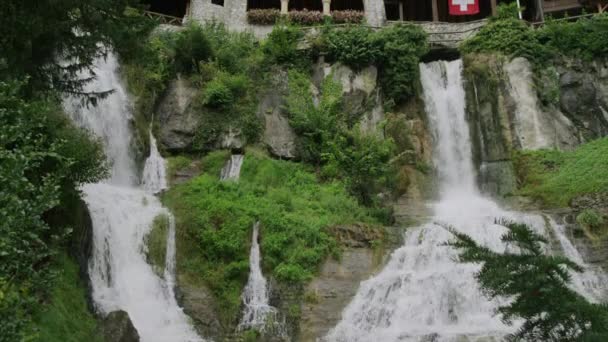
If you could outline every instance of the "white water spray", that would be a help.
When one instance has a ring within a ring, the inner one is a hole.
[[[65,106],[76,122],[104,140],[107,157],[112,163],[112,177],[103,182],[83,186],[84,199],[90,209],[93,225],[93,251],[89,266],[92,288],[92,297],[98,310],[105,314],[115,310],[125,310],[129,315],[142,340],[147,341],[201,341],[191,326],[187,317],[178,306],[173,292],[175,255],[174,228],[173,224],[169,226],[165,279],[160,278],[146,261],[144,239],[149,232],[155,217],[162,214],[172,217],[151,192],[136,187],[137,181],[133,159],[130,152],[131,141],[130,124],[130,104],[124,88],[117,73],[118,64],[115,57],[111,55],[104,59],[97,60],[95,70],[98,77],[84,90],[95,91],[116,90],[108,98],[100,102],[97,107],[81,108],[76,99],[66,99]],[[151,156],[154,160],[145,162],[150,176],[145,187],[155,191],[163,186],[164,162],[155,148],[155,143],[151,140],[152,150]]]
[[[494,312],[501,300],[490,300],[481,293],[474,277],[481,265],[456,262],[457,251],[443,244],[453,237],[440,225],[430,223],[408,229],[405,235],[405,245],[393,253],[386,267],[377,275],[362,283],[355,297],[343,312],[341,322],[323,339],[329,341],[476,341],[501,340],[503,336],[514,331],[518,327],[504,325]],[[440,200],[432,206],[434,214],[432,221],[447,224],[470,236],[479,243],[499,252],[505,249],[500,239],[506,229],[493,223],[496,218],[504,218],[528,224],[536,230],[543,232],[547,225],[542,216],[503,211],[496,203],[481,196],[475,184],[475,175],[471,155],[471,143],[465,115],[464,92],[461,79],[462,61],[425,63],[420,66],[426,109],[435,140],[435,165],[439,172]],[[590,294],[589,288],[598,281],[576,281],[577,287],[583,294]],[[564,238],[563,232],[551,225],[555,234]],[[586,273],[575,277],[591,279],[590,274]]]
[[[241,154],[233,154],[222,169],[221,172],[221,177],[220,175],[221,180],[238,180],[240,176],[240,171],[245,157]]]
[[[247,284],[243,292],[242,296],[244,307],[243,317],[237,328],[241,331],[249,329],[255,329],[262,332],[272,332],[278,336],[282,334],[281,324],[277,320],[277,309],[269,305],[269,292],[267,282],[262,273],[261,266],[261,257],[258,239],[260,222],[256,222],[253,228],[252,239],[252,243],[250,253],[250,272]]]
[[[158,193],[166,189],[167,189],[166,170],[166,162],[159,153],[156,140],[152,132],[151,128],[149,133],[150,147],[150,154],[145,163],[143,172],[142,181],[143,187],[148,191],[152,193]]]

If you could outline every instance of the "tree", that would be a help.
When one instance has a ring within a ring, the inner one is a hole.
[[[73,94],[82,94],[82,88],[90,79],[79,79],[78,74],[83,71],[90,71],[94,59],[107,53],[105,48],[111,45],[112,37],[117,37],[121,32],[125,32],[126,17],[125,10],[128,4],[135,0],[25,0],[3,0],[0,10],[0,79],[22,79],[26,76],[30,77],[30,81],[24,90],[30,95],[37,91],[56,90]]]
[[[446,227],[456,238],[447,244],[460,250],[460,262],[483,263],[482,267],[476,276],[482,290],[490,298],[505,297],[514,299],[508,304],[501,306],[497,310],[505,323],[512,324],[514,319],[521,318],[525,321],[515,334],[507,337],[513,341],[608,341],[608,306],[588,302],[585,298],[568,287],[571,280],[569,271],[582,272],[582,267],[562,256],[549,256],[542,253],[542,246],[547,243],[546,239],[531,230],[527,225],[503,220],[499,223],[507,228],[508,232],[502,236],[502,241],[512,247],[507,252],[498,253],[479,245],[470,237],[450,227]],[[517,249],[518,253],[510,252]]]

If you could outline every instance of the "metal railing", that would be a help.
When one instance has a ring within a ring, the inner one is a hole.
[[[173,16],[155,12],[148,11],[144,11],[144,16],[159,21],[159,23],[168,25],[181,26],[182,24],[183,18]]]

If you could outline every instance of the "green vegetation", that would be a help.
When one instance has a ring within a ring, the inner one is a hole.
[[[78,267],[66,254],[61,254],[56,259],[56,263],[53,267],[53,272],[58,274],[48,301],[48,305],[35,314],[32,334],[35,341],[54,342],[75,342],[90,341],[94,342],[102,340],[98,334],[97,323],[94,316],[90,312],[87,307],[85,286],[79,277]]]
[[[147,258],[149,263],[153,266],[156,273],[162,276],[165,268],[167,243],[167,236],[170,222],[169,221],[169,217],[165,214],[161,214],[154,218],[151,230],[145,238],[145,243],[147,250]]]
[[[246,155],[239,182],[219,182],[219,169],[206,169],[204,174],[185,183],[176,186],[165,194],[163,199],[176,216],[178,242],[178,268],[190,281],[205,282],[219,300],[223,320],[230,321],[235,318],[240,306],[240,294],[249,274],[248,257],[253,223],[261,221],[260,242],[265,273],[274,276],[278,281],[291,284],[301,284],[310,279],[326,256],[339,254],[338,246],[328,229],[334,225],[359,222],[378,223],[371,215],[370,210],[358,205],[357,200],[349,196],[344,190],[344,185],[338,182],[320,183],[310,167],[302,164],[273,160],[252,149]],[[202,160],[202,165],[213,164],[208,159],[218,158],[216,154]]]
[[[100,144],[90,140],[85,133],[75,128],[61,111],[59,105],[43,101],[25,101],[16,95],[21,91],[21,83],[0,83],[0,181],[2,187],[0,194],[0,317],[0,341],[14,341],[24,338],[24,328],[30,323],[31,315],[39,300],[46,297],[53,284],[48,266],[54,255],[63,248],[65,239],[71,230],[64,226],[49,225],[45,217],[51,210],[59,207],[64,199],[76,193],[78,184],[97,181],[105,175],[103,151]]]
[[[419,66],[420,58],[429,51],[426,34],[419,26],[408,24],[395,25],[376,31],[370,29],[366,27],[354,25],[338,29],[326,29],[322,38],[324,47],[327,51],[330,58],[343,63],[357,70],[374,63],[379,68],[381,85],[385,95],[395,103],[403,102],[416,94],[419,76]]]
[[[576,218],[577,222],[583,227],[590,230],[594,234],[600,233],[600,229],[604,226],[605,222],[604,217],[594,209],[584,209]]]
[[[342,103],[342,91],[340,85],[332,80],[331,76],[326,78],[321,85],[318,104],[314,104],[308,76],[292,70],[289,74],[289,93],[287,97],[287,110],[289,114],[289,121],[297,135],[297,147],[302,160],[321,168],[322,173],[325,178],[338,178],[343,180],[351,194],[355,195],[361,202],[372,207],[375,203],[373,196],[382,186],[387,184],[390,169],[388,163],[392,155],[393,145],[392,140],[385,140],[370,134],[366,135],[361,133],[359,127],[353,124],[359,118],[351,118],[343,112]]]
[[[608,34],[608,14],[601,14],[571,22],[550,20],[544,25],[536,30],[516,18],[515,2],[510,4],[499,6],[499,14],[475,36],[464,42],[461,46],[461,50],[466,53],[495,52],[501,53],[509,57],[526,57],[538,66],[545,65],[552,59],[565,56],[590,60],[604,56],[608,53],[608,42],[605,38]]]
[[[547,241],[524,224],[509,222],[501,222],[509,231],[502,237],[502,241],[515,247],[520,253],[507,252],[498,253],[478,244],[468,236],[449,228],[456,238],[448,244],[460,250],[460,261],[470,263],[482,263],[483,265],[476,277],[484,293],[491,297],[512,298],[512,301],[497,308],[504,322],[511,323],[518,319],[524,319],[523,325],[515,333],[507,338],[512,341],[603,341],[608,339],[608,306],[591,303],[568,286],[571,280],[570,272],[582,272],[582,268],[567,258],[560,256],[548,256],[543,254],[543,246]]]
[[[604,171],[608,170],[608,137],[580,145],[576,150],[569,152],[563,152],[551,150],[518,152],[515,156],[515,162],[521,194],[531,196],[539,199],[549,206],[567,206],[572,199],[578,196],[602,192],[608,190],[608,174]]]

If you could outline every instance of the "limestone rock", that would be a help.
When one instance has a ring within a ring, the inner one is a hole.
[[[178,279],[178,285],[176,289],[176,296],[179,304],[183,309],[185,314],[191,318],[195,328],[200,336],[205,336],[216,337],[222,335],[222,328],[216,310],[215,299],[208,288],[201,284],[196,285],[190,284],[182,279]]]
[[[272,155],[282,159],[293,159],[297,157],[296,144],[296,135],[290,125],[286,114],[284,110],[285,102],[285,97],[288,91],[288,80],[286,72],[282,71],[276,73],[271,85],[268,90],[261,97],[258,109],[258,117],[264,121],[264,132],[262,140]]]
[[[186,151],[192,148],[194,136],[199,125],[200,116],[195,111],[192,105],[192,101],[196,95],[196,91],[186,79],[178,78],[171,82],[156,112],[156,116],[160,124],[160,130],[159,141],[162,147],[167,150],[173,152],[181,152]]]
[[[305,288],[305,300],[301,307],[300,333],[298,341],[305,342],[312,342],[325,335],[340,320],[342,311],[350,302],[356,293],[361,281],[368,279],[371,275],[381,268],[388,254],[401,241],[395,240],[389,244],[386,249],[376,249],[370,248],[370,240],[383,235],[400,235],[395,231],[371,231],[358,226],[351,227],[338,227],[339,235],[349,237],[344,240],[350,247],[344,248],[339,261],[329,258],[322,266],[319,273]]]
[[[133,325],[131,320],[127,312],[121,310],[117,311],[110,312],[101,322],[104,339],[106,342],[139,342],[140,340],[139,334]]]

